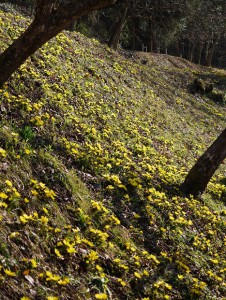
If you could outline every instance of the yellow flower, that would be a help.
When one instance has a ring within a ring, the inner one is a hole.
[[[70,254],[78,252],[74,249],[73,245],[70,245],[67,249],[67,252]]]
[[[31,190],[31,194],[34,196],[37,196],[38,194],[39,193],[35,190]]]
[[[134,272],[135,277],[139,278],[140,280],[141,276],[138,272]]]
[[[96,268],[98,271],[102,271],[103,270],[102,267],[101,267],[98,265],[96,265]]]
[[[148,256],[148,259],[153,261],[157,264],[161,263],[160,262],[156,257],[155,255],[151,254]]]
[[[69,278],[63,278],[65,279],[60,279],[58,282],[58,284],[63,285],[67,285],[69,282],[70,284],[70,282]]]
[[[160,256],[163,256],[165,258],[168,256],[167,253],[162,251],[160,254],[162,255]]]
[[[4,269],[5,274],[9,276],[14,277],[16,276],[16,273],[11,271],[12,270]]]
[[[54,200],[56,195],[54,191],[50,189],[46,188],[44,190],[46,196],[51,199]]]
[[[24,150],[25,154],[29,155],[31,152],[31,151],[32,150],[26,149]]]
[[[218,264],[219,263],[218,259],[210,259],[210,261],[214,264]]]
[[[4,202],[0,201],[0,207],[4,207],[7,208],[9,206]]]
[[[168,290],[172,290],[172,286],[170,284],[166,283],[165,282],[165,286]]]
[[[87,263],[90,262],[97,260],[99,256],[98,257],[98,253],[95,251],[91,250],[87,257]]]
[[[123,287],[126,286],[127,283],[120,278],[118,278],[118,281]]]
[[[13,193],[14,191],[14,196],[16,197],[20,197],[21,196],[19,192],[14,188],[12,188]]]
[[[41,216],[40,220],[43,224],[47,224],[49,220],[47,217],[43,216]]]
[[[139,214],[135,213],[134,216],[135,219],[139,219],[141,216]]]
[[[43,210],[47,215],[49,213],[47,209],[44,207],[43,206]]]
[[[30,182],[31,183],[35,185],[39,182],[35,179],[31,179]]]
[[[37,268],[37,263],[35,259],[31,259],[30,261],[32,268]]]
[[[10,238],[14,238],[19,235],[19,232],[12,232],[9,236]]]
[[[97,293],[99,294],[95,294],[95,298],[97,299],[104,300],[108,298],[107,295],[108,294],[102,293]]]
[[[106,189],[111,190],[115,189],[114,188],[114,186],[110,185],[109,184],[106,188]]]
[[[4,192],[0,192],[0,198],[5,199],[9,198],[8,197]]]
[[[0,148],[0,157],[4,158],[5,156],[6,158],[6,151],[4,149]]]
[[[47,300],[58,300],[59,298],[55,296],[49,296],[48,295]]]
[[[7,186],[12,187],[13,185],[11,181],[9,180],[5,180],[6,185],[9,185]]]
[[[25,224],[26,223],[27,223],[30,218],[31,220],[31,217],[26,214],[19,216],[20,221]]]
[[[63,258],[63,254],[62,256],[58,249],[55,248],[54,251],[56,255],[60,258]]]
[[[126,270],[130,269],[129,268],[128,266],[123,264],[119,264],[118,266],[123,269]]]
[[[60,276],[55,274],[53,274],[49,271],[46,271],[46,277],[47,275],[46,281],[59,281],[60,280]]]

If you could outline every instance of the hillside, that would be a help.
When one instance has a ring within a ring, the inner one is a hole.
[[[94,40],[88,39],[80,34],[64,32],[46,44],[18,70],[0,92],[0,210],[0,299],[42,300],[103,299],[121,300],[128,299],[225,299],[226,245],[226,195],[225,164],[218,170],[201,199],[184,198],[178,187],[183,181],[190,167],[225,127],[226,115],[226,106],[215,101],[214,95],[226,90],[226,71],[196,66],[182,59],[158,54],[115,52]],[[0,11],[0,42],[1,52],[27,26],[29,20],[15,12]],[[210,96],[192,91],[193,80],[198,77],[214,82],[215,93]]]

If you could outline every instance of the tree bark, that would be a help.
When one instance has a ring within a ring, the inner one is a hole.
[[[188,59],[191,63],[193,60],[193,56],[195,48],[195,44],[193,42],[189,41],[188,57]]]
[[[207,58],[206,63],[206,64],[208,67],[212,65],[212,62],[214,50],[214,45],[212,42],[208,49],[208,54],[206,60]]]
[[[190,195],[198,196],[202,194],[205,190],[211,178],[217,169],[226,157],[226,127],[219,136],[213,143],[199,159],[189,172],[184,182],[181,187],[182,191],[187,195],[192,194]]]
[[[112,49],[117,50],[120,39],[121,34],[127,18],[128,14],[128,7],[129,9],[128,3],[126,3],[123,9],[123,10],[122,14],[120,18],[116,24],[115,23],[114,29],[108,44]]]
[[[203,42],[199,42],[199,44],[197,52],[197,62],[200,66],[201,62],[203,49]]]
[[[204,62],[206,66],[207,62],[209,53],[210,42],[208,41],[206,42],[205,53],[205,62]]]
[[[132,25],[132,50],[135,51],[136,49],[136,43],[137,45],[136,40],[136,19],[133,15],[131,22],[132,22],[131,27]]]
[[[61,0],[36,0],[36,10],[34,20],[21,36],[10,45],[0,56],[0,88],[8,79],[24,62],[28,57],[37,51],[40,47],[63,30],[69,27],[77,18],[94,10],[99,9],[114,3],[117,0],[82,0],[78,1],[72,0],[66,0],[62,2]]]
[[[156,44],[157,45],[155,34],[154,28],[153,27],[153,23],[152,19],[149,19],[149,26],[148,33],[149,31],[148,42],[148,51],[151,52],[155,52],[153,51],[157,48]]]

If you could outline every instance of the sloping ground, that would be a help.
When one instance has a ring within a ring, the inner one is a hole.
[[[0,299],[121,299],[223,299],[226,291],[225,274],[226,269],[225,250],[225,221],[226,209],[225,164],[220,168],[202,199],[185,198],[180,193],[178,187],[195,160],[217,136],[225,126],[226,109],[204,96],[190,93],[189,86],[198,75],[214,78],[221,88],[226,79],[225,71],[200,68],[176,58],[148,54],[144,65],[140,63],[143,54],[127,58],[111,51],[94,40],[90,40],[78,34],[61,33],[31,57],[14,75],[0,93],[1,112],[0,129],[0,193],[1,229],[0,242]],[[29,21],[19,15],[0,12],[0,43],[2,51],[23,29]]]

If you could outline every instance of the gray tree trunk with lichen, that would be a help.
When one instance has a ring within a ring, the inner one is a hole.
[[[189,172],[184,182],[181,187],[182,191],[189,195],[190,194],[196,196],[201,195],[205,190],[211,178],[217,169],[226,157],[226,127],[219,136],[213,143],[199,159]]]
[[[77,18],[94,10],[100,9],[109,5],[114,4],[116,0],[63,0],[37,0],[34,20],[21,36],[10,45],[0,56],[0,88],[8,79],[23,63],[26,59],[40,48],[44,44],[63,30],[69,27]]]

